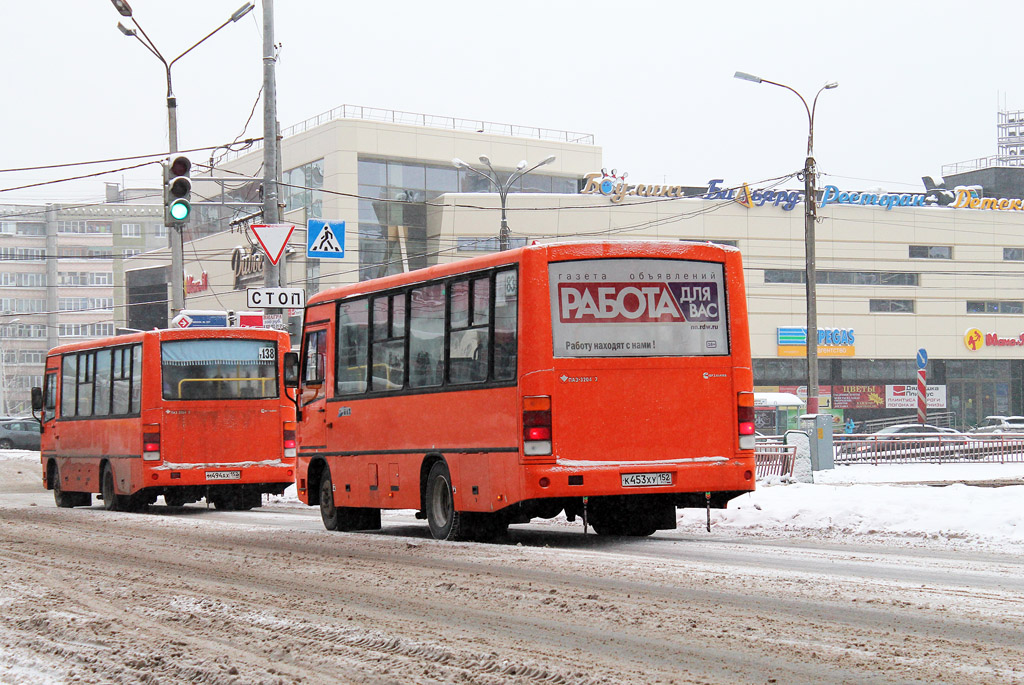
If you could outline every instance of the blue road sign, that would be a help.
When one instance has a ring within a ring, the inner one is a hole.
[[[928,359],[926,351],[923,347],[917,351],[917,365],[918,369],[925,369],[927,364]]]
[[[307,226],[307,258],[333,258],[337,259],[344,258],[345,221],[330,222],[322,220],[309,220]]]

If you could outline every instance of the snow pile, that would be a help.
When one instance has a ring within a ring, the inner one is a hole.
[[[769,486],[732,500],[725,511],[720,512],[714,524],[722,530],[746,529],[752,532],[799,532],[803,534],[887,535],[1001,542],[1024,544],[1024,485],[992,488],[954,484],[946,486],[856,484],[843,486],[798,483],[784,486]]]

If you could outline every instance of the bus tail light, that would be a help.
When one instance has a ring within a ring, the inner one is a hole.
[[[552,455],[552,439],[551,398],[547,396],[532,396],[523,398],[523,427],[524,455],[533,456]]]
[[[161,461],[160,446],[160,428],[159,424],[144,425],[143,432],[143,444],[142,457],[144,461]]]
[[[740,449],[755,449],[755,443],[754,394],[752,392],[738,392],[737,408],[739,443]]]
[[[287,458],[295,458],[297,453],[296,428],[295,422],[285,422],[283,432],[283,442],[284,456]]]

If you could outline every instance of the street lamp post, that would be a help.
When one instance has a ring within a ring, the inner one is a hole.
[[[490,173],[485,173],[475,168],[458,158],[453,158],[452,163],[458,169],[465,169],[471,171],[484,178],[498,191],[501,204],[501,221],[499,233],[499,251],[505,251],[509,249],[510,237],[510,231],[508,227],[506,205],[507,195],[514,182],[540,167],[555,161],[555,156],[551,155],[533,166],[527,169],[527,161],[523,160],[517,165],[515,171],[510,174],[506,181],[502,183],[498,174],[492,166],[488,156],[479,156],[480,162],[486,166]]]
[[[816,190],[815,186],[816,164],[813,155],[813,126],[817,100],[824,90],[836,88],[839,83],[832,81],[819,88],[810,107],[801,94],[789,86],[742,72],[736,72],[734,78],[760,83],[765,83],[783,88],[797,95],[803,104],[807,113],[809,128],[806,157],[803,172],[805,187],[804,199],[805,215],[806,318],[807,396],[807,413],[814,414],[819,412],[819,384],[818,377],[816,289],[815,242],[816,207]]]
[[[176,111],[176,99],[173,94],[171,75],[171,67],[179,60],[228,24],[238,21],[252,10],[255,6],[252,2],[248,2],[237,10],[223,23],[172,60],[167,61],[133,16],[133,11],[126,0],[111,0],[115,8],[121,16],[130,19],[135,28],[128,28],[119,22],[117,28],[126,36],[135,38],[164,65],[166,76],[167,94],[169,153],[171,157],[178,152]],[[178,314],[184,307],[184,286],[183,239],[180,225],[167,226],[171,261],[172,317]]]

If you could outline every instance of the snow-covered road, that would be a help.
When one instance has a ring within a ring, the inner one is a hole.
[[[1024,546],[1020,538],[1023,485],[999,488],[880,485],[865,481],[919,479],[921,474],[838,469],[807,485],[767,485],[714,514],[712,533],[705,532],[703,510],[684,514],[679,528],[644,539],[584,537],[580,523],[554,521],[514,527],[502,544],[436,542],[408,512],[387,514],[380,534],[341,534],[324,532],[316,512],[286,496],[252,512],[216,512],[197,505],[178,509],[155,506],[149,515],[57,508],[41,486],[36,454],[0,454],[0,683],[107,682],[306,683],[647,683],[861,682],[1024,683]]]

